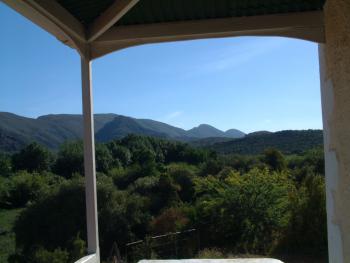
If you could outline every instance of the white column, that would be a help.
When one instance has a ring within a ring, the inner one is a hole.
[[[81,58],[82,88],[83,115],[84,129],[84,162],[85,180],[86,202],[87,233],[88,249],[88,254],[96,254],[97,258],[97,262],[99,262],[99,248],[98,225],[97,204],[96,183],[95,160],[94,130],[93,102],[92,93],[91,66],[91,61],[85,58]]]
[[[336,153],[331,145],[331,136],[330,121],[332,120],[332,116],[334,105],[333,85],[331,79],[327,78],[327,72],[325,52],[325,45],[320,43],[319,48],[320,81],[321,87],[321,95],[323,126],[324,145],[325,165],[326,196],[327,218],[328,247],[329,255],[329,262],[333,263],[343,263],[343,245],[340,228],[336,221],[334,193],[339,190],[338,185],[339,168]]]
[[[320,57],[322,101],[325,144],[326,179],[328,230],[329,262],[334,263],[350,263],[350,0],[327,0],[324,7],[324,27],[326,44],[319,49]]]

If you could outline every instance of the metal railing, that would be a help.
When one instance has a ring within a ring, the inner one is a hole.
[[[195,256],[199,250],[199,237],[196,229],[190,229],[181,232],[177,232],[169,233],[157,236],[147,237],[143,240],[140,240],[126,244],[125,249],[125,263],[132,263],[137,262],[142,259],[172,259],[187,258],[191,258]]]

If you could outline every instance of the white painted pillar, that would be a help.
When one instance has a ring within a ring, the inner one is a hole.
[[[329,255],[329,262],[333,263],[343,263],[343,245],[340,228],[336,221],[334,193],[338,190],[338,177],[339,173],[337,157],[335,152],[331,145],[331,135],[330,122],[331,122],[334,105],[333,85],[331,79],[327,78],[327,71],[325,51],[325,45],[320,43],[319,48],[320,81],[321,87],[321,99],[322,109],[323,129],[324,143],[325,165],[326,196],[327,220],[328,247]]]
[[[329,262],[334,263],[350,263],[350,0],[327,0],[324,7],[324,18],[325,44],[320,46],[319,50],[320,58],[321,87],[324,131],[326,181],[327,201],[327,216],[328,238]]]
[[[87,232],[88,254],[96,254],[97,262],[99,262],[99,248],[97,204],[96,181],[95,158],[94,129],[93,102],[92,91],[91,68],[91,61],[82,57],[81,60],[82,86],[83,117],[84,127],[84,161],[85,181],[86,203]]]

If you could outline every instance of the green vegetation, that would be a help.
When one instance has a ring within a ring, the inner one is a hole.
[[[108,262],[116,243],[122,257],[130,263],[142,258],[222,257],[226,255],[254,254],[280,256],[291,255],[326,257],[327,249],[323,154],[322,150],[317,148],[293,155],[285,155],[275,149],[267,149],[258,155],[220,155],[210,150],[195,148],[183,143],[133,135],[129,135],[121,139],[96,145],[96,156],[100,246],[103,262]],[[0,252],[1,262],[12,262],[41,262],[72,262],[85,254],[86,245],[85,203],[83,169],[83,153],[82,142],[63,143],[57,153],[51,153],[45,148],[34,143],[27,146],[13,155],[0,155],[0,225],[5,231],[0,237],[1,248]],[[177,232],[188,233],[192,238],[177,237]],[[155,237],[168,238],[168,242],[156,242]],[[126,244],[136,241],[138,245],[130,246]]]
[[[14,224],[15,220],[22,210],[23,209],[18,208],[16,209],[0,209],[0,262],[6,262],[9,255],[14,253],[15,251],[15,233],[14,233],[12,228]]]
[[[259,154],[263,153],[266,148],[274,148],[285,154],[292,154],[297,153],[299,154],[312,148],[323,146],[323,137],[322,130],[284,130],[286,131],[274,132],[260,132],[249,134],[243,138],[236,139],[228,141],[226,140],[221,140],[216,139],[213,144],[211,139],[205,139],[194,143],[195,146],[207,147],[207,148],[223,154],[247,154],[245,155]]]

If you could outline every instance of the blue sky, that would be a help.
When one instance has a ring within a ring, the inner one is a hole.
[[[94,109],[95,113],[115,113],[140,118],[147,118],[165,122],[183,128],[188,129],[203,123],[207,123],[223,130],[234,128],[247,132],[260,130],[311,129],[322,128],[317,45],[310,42],[284,38],[269,38],[243,37],[208,40],[203,40],[146,45],[122,50],[93,61]],[[34,117],[52,113],[81,113],[80,59],[77,53],[0,2],[0,30],[2,37],[0,44],[0,111],[6,111],[30,117]]]

